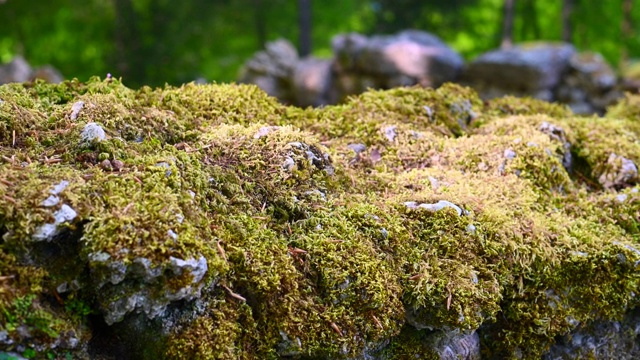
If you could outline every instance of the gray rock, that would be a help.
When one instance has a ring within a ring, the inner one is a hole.
[[[430,176],[429,175],[428,179],[430,183],[432,190],[436,190],[440,187],[440,183],[438,179],[434,177]]]
[[[366,145],[359,143],[351,143],[353,144],[348,144],[347,147],[352,150],[357,154],[359,154],[363,152],[367,149]]]
[[[173,257],[169,257],[169,263],[163,266],[154,265],[146,258],[135,259],[130,266],[126,266],[122,261],[112,261],[108,259],[99,263],[91,263],[93,281],[97,282],[104,299],[112,299],[108,301],[100,301],[100,309],[107,324],[111,325],[121,321],[130,313],[142,313],[149,319],[153,319],[163,314],[171,303],[183,300],[190,300],[200,297],[204,277],[208,270],[207,259],[201,256],[197,259],[193,258],[185,260]],[[192,278],[190,283],[178,288],[170,284],[171,279],[187,274]]]
[[[139,257],[133,260],[129,270],[130,270],[132,276],[140,279],[146,283],[151,283],[153,282],[162,275],[162,268],[159,266],[154,266],[150,260],[146,258]]]
[[[563,128],[559,126],[549,123],[545,121],[540,125],[539,130],[544,133],[548,135],[553,139],[561,143],[563,147],[562,160],[563,167],[567,170],[571,171],[573,164],[571,152],[571,145],[567,139],[566,134]]]
[[[635,163],[631,160],[622,156],[620,156],[615,153],[611,153],[605,166],[605,169],[598,178],[598,180],[603,187],[608,188],[613,188],[618,189],[635,185],[638,180],[638,169]]]
[[[282,167],[285,171],[290,172],[292,171],[295,166],[295,162],[294,159],[289,156],[288,155],[285,159],[285,160],[282,165]]]
[[[509,148],[505,150],[503,154],[503,157],[510,160],[514,159],[517,155],[512,149]]]
[[[258,139],[266,136],[271,133],[280,129],[280,127],[278,126],[264,126],[259,129],[254,135],[254,139]]]
[[[294,104],[301,107],[305,107],[312,106],[316,107],[336,102],[336,99],[331,99],[332,71],[332,60],[318,59],[309,57],[300,60],[293,69],[292,80],[292,89]]]
[[[71,109],[72,111],[70,115],[70,119],[74,122],[77,118],[80,112],[83,108],[84,106],[84,102],[82,101],[77,101],[77,102],[73,104]]]
[[[283,357],[297,356],[301,355],[302,351],[302,345],[301,340],[297,337],[293,339],[288,336],[284,331],[280,330],[279,333],[282,339],[277,346],[277,352],[279,356]]]
[[[466,228],[467,233],[472,234],[470,235],[475,235],[476,233],[476,226],[472,224],[469,224]]]
[[[458,330],[448,331],[449,332],[438,331],[427,338],[426,342],[439,356],[441,360],[457,360],[461,359],[470,360],[481,360],[480,345],[480,339],[478,334],[474,331],[467,333]]]
[[[448,201],[444,200],[441,200],[436,203],[431,204],[425,203],[418,204],[418,203],[413,201],[405,202],[404,204],[407,208],[412,209],[417,209],[421,208],[430,211],[434,212],[439,211],[446,208],[451,208],[455,210],[460,217],[463,213],[463,210],[458,206]]]
[[[54,195],[51,195],[41,203],[42,206],[47,207],[52,207],[58,204],[60,200],[60,198]]]
[[[32,73],[32,69],[28,62],[21,56],[19,55],[14,57],[12,61],[6,64],[0,66],[0,84],[16,82],[20,83],[30,81]]]
[[[640,344],[638,340],[640,336],[640,310],[634,309],[625,315],[622,321],[596,321],[585,326],[578,327],[573,331],[558,339],[543,358],[544,360],[567,359],[613,359],[630,360],[640,358]]]
[[[171,166],[169,163],[165,162],[159,162],[154,165],[165,169],[165,175],[166,177],[170,177],[172,174]]]
[[[396,126],[388,126],[384,128],[383,129],[384,135],[389,142],[393,142],[395,139],[397,135],[395,130],[396,128]]]
[[[69,184],[69,182],[65,180],[62,180],[61,182],[55,185],[54,186],[50,191],[50,194],[54,195],[58,195],[63,191],[64,191]]]
[[[483,84],[489,84],[501,89],[521,89],[528,93],[533,94],[542,89],[550,89],[559,84],[561,77],[568,68],[570,59],[576,52],[572,45],[560,43],[528,43],[505,49],[499,49],[484,54],[475,59],[469,66],[464,78],[473,86]]]
[[[354,41],[334,40],[334,45],[359,43],[357,47],[353,47],[347,51],[333,48],[337,53],[343,55],[349,54],[355,59],[347,62],[353,63],[358,72],[370,74],[381,79],[381,83],[387,87],[418,84],[436,87],[446,82],[455,79],[463,66],[463,60],[457,53],[432,34],[412,30],[393,35],[385,35],[373,36],[363,43],[358,40]]]
[[[189,259],[185,260],[173,257],[170,257],[170,261],[173,272],[177,275],[181,275],[186,272],[186,273],[190,273],[193,277],[192,283],[197,283],[201,281],[206,273],[208,269],[207,261],[204,256],[201,256],[197,259]]]
[[[102,127],[96,123],[92,122],[87,124],[86,124],[84,128],[81,133],[81,141],[84,143],[90,143],[96,141],[102,141],[106,139],[106,134]]]
[[[64,79],[63,75],[57,69],[50,65],[45,65],[41,67],[34,70],[31,75],[31,80],[39,79],[45,81],[49,83],[61,83]]]
[[[53,215],[54,219],[53,223],[44,224],[36,228],[34,233],[32,236],[32,241],[51,241],[54,237],[60,233],[60,229],[62,224],[67,223],[73,220],[78,216],[75,210],[69,206],[64,203],[59,210],[55,211]]]
[[[603,114],[607,106],[611,105],[623,95],[617,88],[618,81],[616,72],[613,69],[600,54],[588,52],[574,54],[569,61],[569,69],[562,79],[561,83],[558,87],[556,93],[556,100],[569,104],[573,112],[579,114],[589,114],[596,113]]]
[[[458,216],[461,216],[463,212],[461,208],[458,206],[448,201],[444,200],[441,200],[436,203],[432,204],[422,204],[418,205],[418,208],[423,208],[430,211],[434,212],[439,211],[446,208],[451,208],[455,210],[457,212]]]
[[[252,83],[257,85],[268,94],[276,97],[285,102],[292,102],[291,76],[298,60],[298,56],[297,51],[293,45],[286,40],[281,39],[267,43],[265,50],[259,52],[246,62],[241,71],[240,82],[245,83]]]

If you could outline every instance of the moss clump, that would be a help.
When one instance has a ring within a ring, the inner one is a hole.
[[[403,358],[410,355],[439,356],[440,345],[458,336],[480,334],[485,352],[500,357],[540,358],[556,340],[582,324],[618,318],[637,305],[638,218],[637,177],[631,170],[639,160],[637,125],[630,119],[575,118],[564,108],[536,101],[506,98],[483,104],[471,90],[451,84],[432,91],[416,87],[364,93],[339,106],[305,110],[285,107],[252,86],[189,84],[179,88],[129,90],[116,80],[93,79],[87,83],[13,85],[0,87],[0,260],[0,319],[13,343],[2,345],[2,350],[16,351],[36,342],[39,355],[55,347],[85,358],[97,347],[83,340],[108,328],[123,329],[127,350],[142,357],[185,358]],[[70,332],[84,345],[72,347]],[[100,137],[86,141],[88,128]],[[16,329],[27,326],[29,334]]]
[[[624,119],[637,120],[640,115],[640,97],[636,94],[626,93],[624,98],[620,100],[615,104],[607,108],[606,117],[613,119]]]
[[[564,118],[572,116],[571,110],[567,106],[543,101],[538,99],[528,98],[518,98],[511,96],[507,96],[494,99],[488,101],[483,114],[486,118],[495,117],[502,117],[512,115],[546,115],[552,118]]]

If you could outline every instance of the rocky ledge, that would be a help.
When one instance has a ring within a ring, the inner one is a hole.
[[[114,79],[0,86],[0,358],[93,359],[315,359],[319,358],[370,359],[637,358],[640,321],[638,314],[640,270],[638,168],[640,157],[640,101],[631,95],[601,118],[577,117],[564,107],[529,99],[502,98],[483,103],[472,90],[447,83],[435,91],[418,87],[366,92],[338,106],[302,109],[284,106],[252,85],[188,85],[178,88],[130,90]]]

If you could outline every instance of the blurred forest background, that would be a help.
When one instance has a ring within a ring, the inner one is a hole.
[[[297,44],[302,55],[331,56],[331,38],[338,33],[357,32],[365,34],[391,33],[410,28],[428,31],[440,37],[467,59],[499,46],[529,40],[562,40],[571,42],[579,49],[601,52],[614,66],[623,67],[629,59],[640,56],[640,5],[630,0],[315,0],[62,0],[0,0],[0,62],[8,62],[16,55],[22,55],[33,65],[52,64],[68,78],[77,77],[83,81],[91,76],[111,73],[130,86],[176,84],[203,78],[209,81],[227,82],[236,80],[241,64],[268,41],[283,37]]]

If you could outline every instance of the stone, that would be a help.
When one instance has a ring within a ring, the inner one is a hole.
[[[9,63],[0,66],[0,84],[10,83],[15,82],[26,82],[31,79],[32,69],[26,60],[22,56],[18,55],[13,58]]]
[[[49,83],[53,83],[55,84],[60,83],[65,80],[60,71],[54,67],[50,65],[45,65],[34,70],[31,76],[31,80],[43,80]]]
[[[453,331],[445,332],[439,331],[431,335],[426,339],[426,343],[438,354],[441,360],[456,360],[460,359],[473,360],[479,360],[482,358],[480,350],[480,338],[477,332],[473,331],[469,333],[462,332],[462,331],[455,330]]]
[[[618,189],[634,185],[638,180],[638,169],[636,164],[631,160],[625,157],[617,155],[616,153],[611,153],[608,158],[606,164],[606,168],[598,179],[599,183],[606,188],[614,188]]]
[[[540,91],[550,90],[559,84],[562,76],[569,66],[569,61],[576,51],[572,45],[561,43],[524,43],[511,48],[495,50],[481,55],[470,63],[463,77],[465,83],[477,89],[483,98],[491,98],[509,94],[514,94],[520,96],[530,96],[546,100],[552,100],[550,95],[546,95]],[[484,91],[491,88],[489,92]]]
[[[68,205],[63,204],[59,210],[55,211],[53,215],[54,219],[54,222],[41,225],[37,228],[31,238],[35,241],[51,241],[55,236],[59,234],[61,225],[69,222],[75,219],[77,215],[76,211]]]
[[[86,124],[82,131],[81,136],[81,141],[84,143],[90,143],[96,141],[102,141],[106,139],[106,134],[102,127],[98,124],[93,122],[89,122],[91,123]]]
[[[331,99],[332,73],[332,60],[319,59],[311,57],[306,57],[297,62],[293,69],[292,78],[292,89],[294,102],[297,106],[304,107],[312,106],[315,107],[335,103],[335,99]]]
[[[333,40],[334,50],[340,59],[350,55],[353,59],[346,62],[354,63],[354,69],[358,72],[368,74],[380,78],[380,83],[388,88],[399,85],[408,85],[419,84],[426,86],[437,87],[445,82],[455,80],[463,65],[462,57],[434,35],[416,30],[408,30],[395,35],[383,35],[373,36],[365,41],[359,36],[347,35],[349,39],[342,39],[338,38]],[[339,49],[341,45],[350,47],[345,50]],[[398,77],[406,79],[398,81]]]
[[[265,49],[257,53],[243,65],[239,81],[243,83],[252,83],[257,85],[264,91],[270,95],[276,97],[285,102],[291,102],[294,100],[291,86],[292,81],[291,77],[294,69],[299,59],[296,49],[288,40],[280,39],[275,41],[267,43]]]
[[[77,118],[80,112],[83,108],[85,103],[82,101],[78,101],[73,104],[71,109],[72,111],[70,115],[70,119],[74,122]]]

